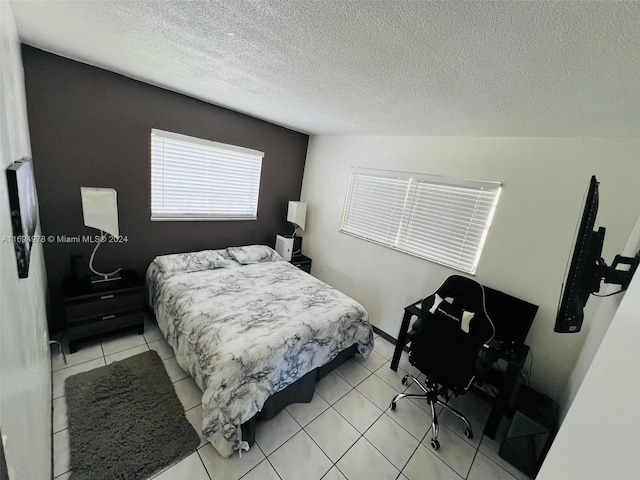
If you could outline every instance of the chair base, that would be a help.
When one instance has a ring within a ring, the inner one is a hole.
[[[432,431],[431,446],[436,451],[440,446],[438,439],[439,425],[435,407],[439,405],[446,409],[463,421],[466,425],[465,434],[467,438],[473,438],[473,431],[471,425],[466,417],[462,413],[438,399],[438,396],[447,393],[447,389],[443,388],[438,389],[438,385],[426,382],[426,388],[413,376],[409,374],[403,377],[402,383],[406,386],[410,380],[422,390],[425,394],[409,394],[401,393],[395,396],[391,402],[391,410],[395,411],[397,401],[406,398],[423,398],[428,401],[431,409],[432,421]]]

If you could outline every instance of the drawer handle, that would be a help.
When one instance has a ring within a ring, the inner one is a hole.
[[[113,294],[109,295],[105,295],[100,297],[102,301],[103,300],[110,299],[115,297],[115,295]]]
[[[114,314],[110,315],[104,316],[103,315],[102,320],[106,320],[111,319],[116,317],[116,315]]]

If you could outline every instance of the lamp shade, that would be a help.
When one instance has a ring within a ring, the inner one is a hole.
[[[296,225],[303,230],[305,226],[306,216],[307,204],[302,202],[289,201],[288,208],[287,221],[292,223]]]
[[[81,187],[81,194],[84,224],[87,226],[109,233],[115,237],[119,236],[118,214],[117,201],[117,193],[115,189],[111,188]]]

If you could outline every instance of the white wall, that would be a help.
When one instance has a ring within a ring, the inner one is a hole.
[[[11,480],[51,478],[51,383],[46,314],[46,279],[42,245],[38,244],[32,249],[29,276],[23,280],[18,278],[13,243],[1,240],[12,235],[5,169],[15,160],[31,154],[27,119],[23,72],[19,43],[13,16],[8,2],[1,0],[0,5],[0,69],[0,165],[2,169],[0,177],[0,422],[9,474]]]
[[[563,408],[560,413],[560,418],[564,418],[588,370],[615,315],[620,302],[628,292],[616,295],[608,301],[601,303],[593,318],[592,323],[582,349],[577,360],[576,365],[568,380],[562,393],[560,402]],[[640,217],[638,217],[635,226],[624,250],[620,253],[628,257],[634,257],[640,250]],[[613,293],[619,290],[620,286],[612,284],[603,289],[603,293]],[[637,319],[640,321],[640,312]]]
[[[640,470],[639,440],[640,416],[640,389],[637,370],[640,361],[640,275],[635,275],[587,372],[554,442],[536,479],[541,480],[571,479],[590,480],[603,479],[630,480],[638,478]]]
[[[312,136],[309,145],[301,198],[309,204],[303,252],[313,258],[313,274],[358,300],[368,310],[373,324],[395,337],[399,328],[404,306],[436,289],[454,270],[373,244],[338,232],[350,167],[355,166],[504,181],[504,188],[476,275],[478,281],[539,305],[540,309],[527,340],[534,354],[532,386],[557,399],[574,366],[589,328],[589,321],[601,301],[592,297],[587,308],[588,318],[580,334],[554,334],[553,324],[566,267],[590,176],[594,173],[601,183],[598,224],[607,227],[604,256],[608,262],[623,249],[640,211],[640,191],[637,187],[637,178],[640,173],[640,139],[626,138],[487,138],[465,137],[364,137]]]

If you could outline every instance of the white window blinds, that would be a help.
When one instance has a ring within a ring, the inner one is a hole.
[[[255,220],[257,216],[257,209],[263,152],[182,135],[155,129],[151,130],[151,220],[168,221],[187,220]]]
[[[501,183],[359,168],[352,168],[344,207],[341,231],[410,254],[469,273],[475,272],[501,189]]]

